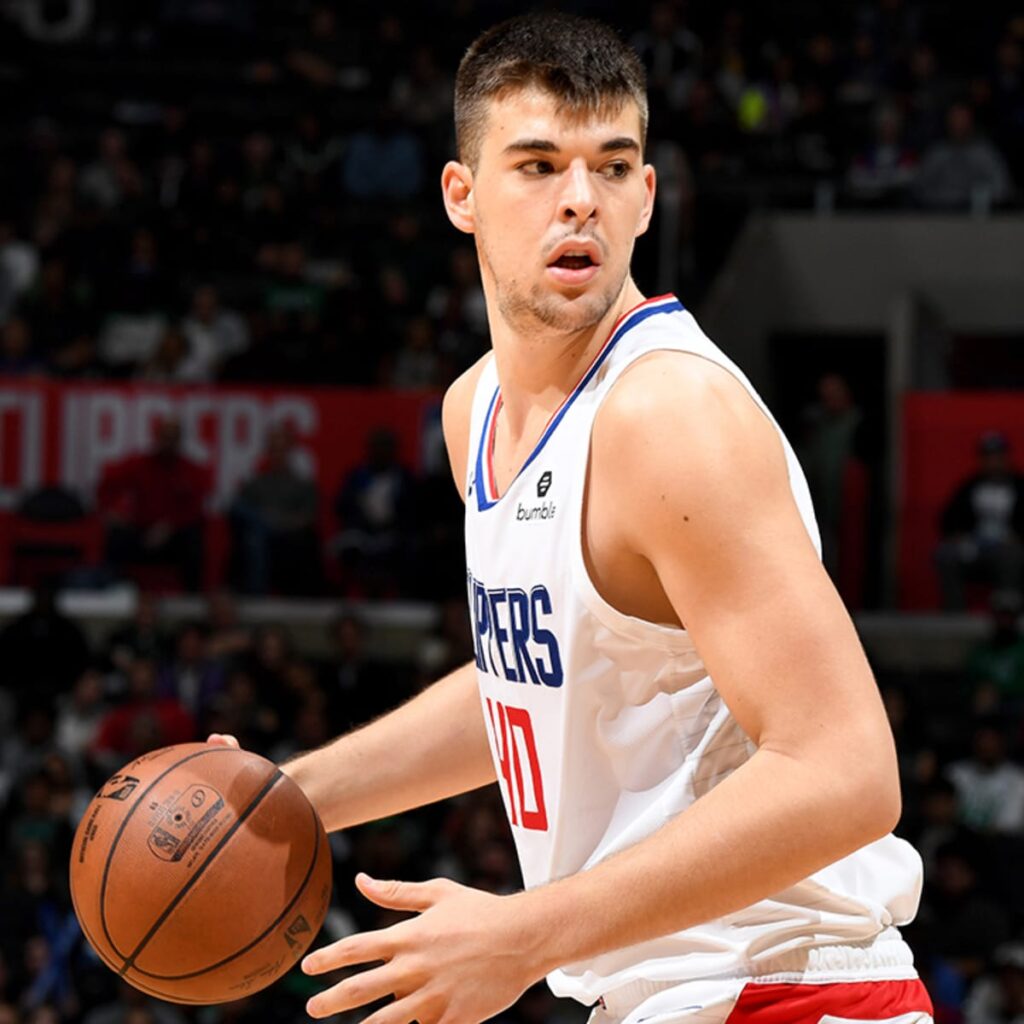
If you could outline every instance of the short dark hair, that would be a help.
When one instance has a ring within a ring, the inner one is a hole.
[[[455,81],[455,128],[459,159],[475,169],[489,101],[513,90],[534,87],[551,94],[570,114],[589,116],[604,110],[616,112],[631,99],[640,110],[642,145],[645,141],[648,115],[645,71],[637,54],[607,25],[597,20],[556,12],[538,12],[511,18],[482,33],[471,45],[460,64]]]

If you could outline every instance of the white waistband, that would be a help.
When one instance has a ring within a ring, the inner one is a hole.
[[[717,976],[723,983],[794,984],[826,984],[838,982],[905,980],[918,977],[913,966],[913,954],[896,928],[887,928],[869,940],[839,944],[798,948],[773,957],[746,963],[742,971]],[[616,988],[602,997],[603,1006],[610,1015],[620,1019],[643,1001],[664,990],[682,986],[699,979],[680,979],[665,981],[652,981],[641,978]],[[704,983],[715,979],[702,978]]]

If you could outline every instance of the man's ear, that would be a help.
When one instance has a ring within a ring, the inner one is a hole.
[[[653,211],[656,188],[656,176],[654,167],[647,163],[643,168],[643,179],[645,190],[645,197],[640,220],[636,234],[637,238],[647,231]]]
[[[472,200],[473,174],[468,166],[456,161],[448,161],[443,170],[441,180],[443,199],[447,215],[454,226],[463,233],[472,234],[475,230],[475,219]]]

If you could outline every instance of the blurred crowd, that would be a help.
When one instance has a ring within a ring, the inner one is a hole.
[[[445,222],[435,182],[452,152],[451,80],[462,50],[480,29],[519,9],[511,0],[326,4],[305,0],[18,1],[0,9],[0,376],[194,383],[261,381],[439,389],[487,347],[487,322],[473,246]],[[223,581],[238,593],[441,599],[437,629],[407,656],[380,661],[366,623],[351,615],[332,620],[316,654],[301,648],[283,625],[241,622],[233,597],[214,591],[196,621],[171,622],[147,590],[210,588],[209,479],[182,451],[180,424],[167,418],[150,448],[108,468],[95,493],[101,556],[83,587],[129,576],[143,587],[135,617],[97,638],[59,612],[49,586],[39,586],[32,609],[0,629],[0,1024],[209,1024],[301,1020],[310,981],[292,974],[265,994],[220,1008],[186,1010],[152,1002],[120,983],[86,948],[70,909],[66,866],[74,825],[103,778],[140,751],[225,730],[276,761],[373,717],[472,655],[465,609],[458,500],[444,466],[422,477],[403,464],[388,431],[367,437],[365,459],[341,480],[313,481],[298,466],[288,429],[272,429],[258,465],[220,512]],[[605,17],[634,42],[651,75],[650,151],[665,202],[637,256],[637,276],[646,291],[674,289],[695,305],[748,212],[759,205],[982,212],[1019,203],[1024,182],[1024,8],[1017,1],[889,0],[742,2],[580,0],[550,5]],[[1024,887],[1015,868],[1024,852],[1024,638],[1020,635],[1024,488],[1004,434],[979,437],[977,470],[948,499],[935,560],[946,608],[990,603],[991,633],[955,673],[885,675],[879,680],[899,746],[906,812],[899,830],[918,845],[928,865],[921,916],[908,933],[938,1008],[937,1024],[1019,1024],[1024,1018]],[[337,884],[324,938],[386,923],[388,916],[354,895],[354,871],[411,879],[443,874],[502,893],[518,886],[517,867],[497,795],[490,790],[332,838]],[[874,425],[841,375],[826,374],[795,438],[816,495],[829,567],[852,606],[871,582],[842,552],[867,516]],[[505,1018],[535,1024],[581,1019],[538,987]],[[46,520],[74,494],[26,495]]]
[[[22,1],[0,7],[0,119],[0,374],[115,377],[164,382],[255,381],[378,384],[394,388],[440,388],[485,348],[487,324],[472,246],[444,220],[437,188],[440,167],[452,154],[451,83],[460,54],[479,29],[518,9],[510,0],[375,4],[229,0],[166,0],[160,3]],[[552,5],[606,17],[632,40],[650,71],[650,156],[659,169],[665,204],[638,256],[638,276],[648,290],[678,288],[691,305],[700,297],[748,210],[760,204],[902,206],[939,210],[982,210],[1017,202],[1024,164],[1024,8],[1005,1],[967,7],[949,0],[854,0],[824,7],[797,0],[770,5],[666,0],[623,6],[605,0]]]
[[[1024,889],[1018,868],[1024,848],[1024,633],[1021,629],[1022,602],[1019,592],[996,590],[990,599],[989,631],[957,671],[917,673],[880,678],[884,700],[897,741],[904,798],[904,814],[899,831],[914,843],[925,861],[925,888],[919,917],[905,932],[937,1008],[936,1021],[954,1024],[1013,1024],[1024,1018]]]
[[[287,628],[269,624],[252,627],[240,621],[235,601],[227,594],[213,595],[201,619],[170,624],[153,598],[141,596],[134,617],[93,640],[56,608],[51,590],[41,588],[31,609],[0,629],[0,661],[6,668],[0,695],[0,1021],[6,1024],[83,1021],[161,1024],[183,1021],[300,1020],[311,983],[297,972],[266,994],[222,1009],[186,1012],[145,999],[123,984],[88,951],[70,908],[67,867],[74,828],[101,782],[134,756],[157,747],[204,738],[211,731],[232,732],[249,749],[279,761],[372,719],[418,691],[428,681],[473,657],[464,601],[443,606],[436,626],[401,660],[381,661],[369,653],[367,628],[358,617],[343,614],[326,624],[317,657],[298,650]],[[362,868],[390,877],[421,878],[442,874],[502,893],[519,885],[514,852],[496,791],[488,790],[452,803],[333,836],[336,892],[322,940],[388,923],[389,915],[358,897],[351,881]],[[550,1019],[550,997],[540,996],[545,1020]],[[528,1009],[508,1020],[529,1021]]]
[[[386,427],[373,430],[366,436],[364,456],[337,483],[328,523],[324,524],[320,482],[303,468],[288,425],[270,427],[263,453],[251,475],[243,479],[222,514],[209,514],[210,485],[208,469],[183,453],[181,424],[171,417],[159,422],[152,448],[109,465],[96,486],[95,514],[83,520],[102,530],[102,554],[95,564],[87,564],[74,552],[61,579],[72,587],[97,588],[126,579],[144,587],[195,592],[226,583],[242,594],[318,597],[328,592],[369,599],[417,598],[438,601],[465,593],[461,505],[445,461],[417,476],[400,460],[396,435]],[[21,514],[44,519],[65,503],[79,506],[76,496],[62,487],[47,487],[26,497]]]

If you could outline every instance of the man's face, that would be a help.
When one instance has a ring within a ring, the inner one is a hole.
[[[568,117],[550,94],[536,89],[522,89],[490,102],[470,198],[472,221],[485,289],[505,320],[514,330],[525,331],[542,327],[564,332],[580,331],[599,323],[621,293],[627,276],[635,238],[647,230],[654,194],[654,170],[642,164],[640,115],[635,103],[625,102],[619,111],[581,120]]]

